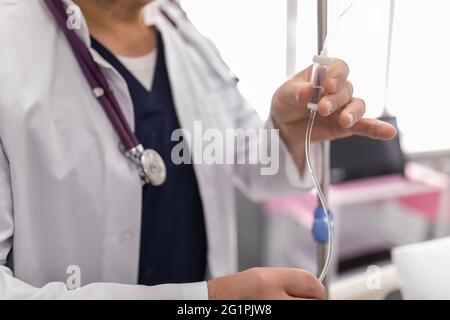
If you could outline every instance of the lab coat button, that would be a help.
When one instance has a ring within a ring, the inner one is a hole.
[[[132,232],[128,231],[124,231],[126,232],[123,232],[120,238],[121,243],[123,243],[123,244],[131,240],[133,236]]]

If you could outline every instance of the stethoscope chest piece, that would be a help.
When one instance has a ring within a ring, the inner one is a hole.
[[[158,152],[152,149],[144,149],[142,145],[139,145],[126,152],[127,157],[131,159],[138,167],[141,178],[143,185],[150,184],[154,186],[161,186],[166,180],[167,171],[166,166],[163,159]]]
[[[142,173],[143,182],[150,183],[154,186],[158,186],[162,185],[165,181],[167,172],[166,167],[164,161],[157,151],[151,149],[147,149],[142,152],[141,158],[141,166],[142,170],[141,175]]]

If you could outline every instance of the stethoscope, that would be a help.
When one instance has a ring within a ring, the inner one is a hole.
[[[66,22],[68,18],[64,5],[61,0],[44,0],[48,8],[55,18],[59,26],[64,32],[70,44],[83,73],[91,88],[93,95],[100,103],[121,140],[124,150],[125,156],[137,166],[143,185],[150,184],[157,186],[162,185],[166,179],[167,170],[164,161],[158,152],[152,149],[145,149],[134,134],[127,122],[118,102],[105,77],[93,59],[89,50],[75,32],[66,26]]]

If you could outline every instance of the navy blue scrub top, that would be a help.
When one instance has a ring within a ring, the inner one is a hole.
[[[196,178],[192,165],[185,164],[175,165],[171,160],[171,150],[178,142],[171,142],[171,135],[173,131],[180,128],[174,105],[169,78],[166,66],[163,41],[161,36],[158,32],[157,42],[158,50],[153,86],[149,93],[143,86],[112,53],[97,41],[92,38],[92,47],[119,72],[126,81],[133,101],[135,117],[135,132],[139,140],[145,148],[152,148],[161,154],[167,167],[167,180],[161,187],[146,185],[143,189],[141,239],[140,252],[139,275],[138,283],[145,285],[154,285],[166,283],[176,283],[197,282],[205,280],[207,245],[202,203],[200,197]]]

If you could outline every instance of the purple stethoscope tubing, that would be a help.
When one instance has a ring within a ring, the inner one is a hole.
[[[102,106],[121,140],[125,151],[129,151],[140,145],[140,143],[128,124],[117,100],[113,93],[109,88],[107,80],[93,59],[89,50],[75,32],[67,27],[66,22],[68,18],[63,4],[61,0],[44,0],[44,1],[60,27],[64,32],[70,44],[81,69],[93,92],[97,92],[96,97]]]

